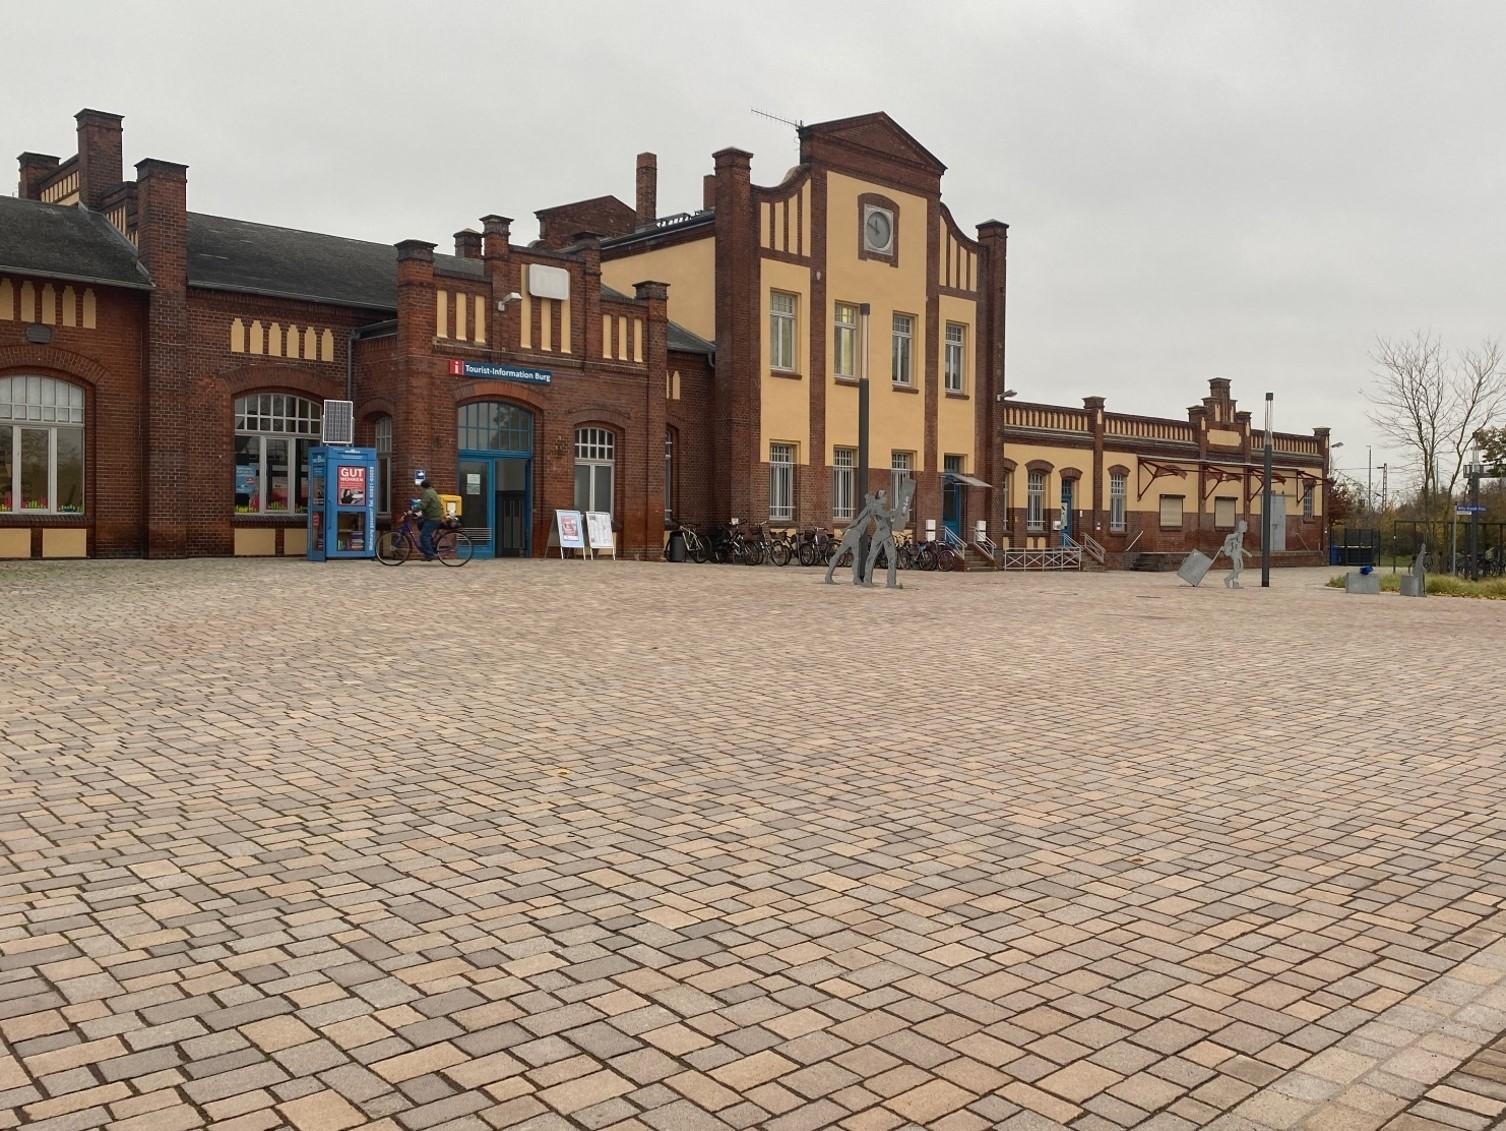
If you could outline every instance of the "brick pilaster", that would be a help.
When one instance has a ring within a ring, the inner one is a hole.
[[[714,154],[717,181],[715,210],[717,359],[715,374],[715,481],[713,520],[723,523],[734,515],[745,521],[755,520],[753,488],[763,458],[758,449],[762,378],[759,327],[759,262],[751,184],[751,153],[730,147]]]
[[[516,348],[519,340],[519,302],[508,303],[505,310],[499,310],[499,305],[510,293],[520,293],[519,267],[511,260],[510,233],[511,218],[491,214],[481,217],[482,228],[480,255],[483,260],[489,284],[491,301],[488,312],[488,345],[493,353]]]
[[[447,414],[441,418],[449,425],[447,436],[442,439],[436,411],[438,396],[434,374],[440,363],[434,354],[436,307],[433,261],[434,243],[407,239],[397,244],[397,362],[399,411],[395,420],[392,465],[395,491],[399,486],[411,487],[413,471],[423,468],[442,492],[453,492],[456,454],[454,423]]]
[[[138,245],[140,257],[156,284],[148,303],[146,386],[143,401],[146,407],[146,555],[155,558],[183,557],[187,548],[190,485],[187,477],[189,394],[186,231],[187,225],[186,166],[149,158],[137,164]]]
[[[629,539],[628,514],[624,514],[624,549],[631,551],[639,550],[650,559],[659,552],[663,537],[664,515],[664,439],[666,428],[665,392],[668,370],[667,343],[667,284],[650,280],[635,283],[635,297],[647,307],[645,320],[646,338],[645,360],[648,369],[645,393],[644,454],[641,531],[641,546],[635,545],[637,537]]]

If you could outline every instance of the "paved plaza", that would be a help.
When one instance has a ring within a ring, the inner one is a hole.
[[[1506,1111],[1506,718],[1499,669],[1506,603],[1354,597],[1320,587],[1328,571],[1279,572],[1272,590],[1187,589],[1171,575],[908,575],[903,593],[820,586],[816,570],[595,562],[476,562],[466,567],[248,561],[22,563],[0,568],[5,673],[0,699],[0,1128],[231,1129],[611,1128],[615,1131],[1152,1128],[1487,1129]]]

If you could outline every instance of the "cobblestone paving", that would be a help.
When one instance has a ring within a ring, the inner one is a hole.
[[[467,568],[210,561],[0,567],[0,646],[10,662],[0,693],[0,1127],[141,1129],[612,1128],[616,1131],[1147,1128],[1478,1127],[1502,1112],[1499,1036],[1506,1027],[1506,829],[1501,772],[1506,730],[1497,666],[1506,604],[1352,597],[1318,588],[1323,574],[1278,574],[1273,590],[1185,589],[1171,575],[911,577],[903,594],[820,587],[813,571],[603,563],[475,563]]]

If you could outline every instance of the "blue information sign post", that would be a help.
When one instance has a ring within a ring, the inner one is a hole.
[[[308,512],[307,559],[313,561],[350,558],[371,558],[375,557],[376,517],[374,492],[377,466],[375,449],[325,445],[311,448],[309,470],[311,491]]]

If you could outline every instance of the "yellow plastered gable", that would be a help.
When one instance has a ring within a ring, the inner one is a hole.
[[[707,340],[714,340],[716,335],[715,312],[716,308],[715,241],[708,233],[708,238],[643,252],[626,258],[602,261],[602,281],[614,289],[629,296],[633,295],[636,283],[650,279],[668,283],[668,318]]]

